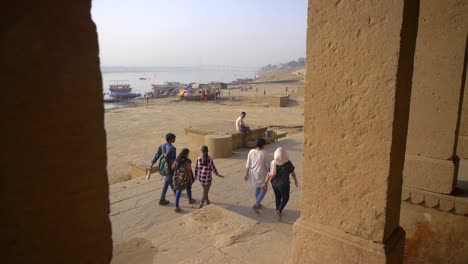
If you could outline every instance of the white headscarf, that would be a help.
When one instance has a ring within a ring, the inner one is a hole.
[[[276,165],[280,166],[286,163],[289,159],[288,153],[281,147],[280,147],[276,149],[274,153],[274,159],[271,163],[270,170],[270,175],[272,176],[276,176]]]

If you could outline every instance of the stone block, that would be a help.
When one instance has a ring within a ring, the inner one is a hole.
[[[438,193],[450,194],[454,189],[456,182],[456,172],[454,163],[452,161],[433,159],[418,157],[416,156],[406,155],[404,172],[403,173],[403,185],[409,187],[416,188]]]
[[[427,207],[433,208],[437,206],[439,203],[439,198],[430,196],[425,196],[424,199],[424,205]]]
[[[205,139],[206,145],[208,146],[209,152],[213,159],[214,158],[223,158],[228,157],[232,155],[232,136],[231,134],[227,134],[225,135],[207,135]]]
[[[410,198],[410,202],[414,204],[419,204],[423,203],[424,199],[424,195],[423,195],[419,193],[411,193]]]
[[[466,41],[466,33],[468,29],[468,6],[465,0],[448,0],[444,1],[430,0],[428,1],[421,1],[416,48],[414,59],[413,85],[412,92],[407,144],[407,154],[440,159],[450,159],[454,153],[454,145],[456,133],[463,72]]]
[[[285,96],[271,96],[270,99],[270,107],[287,107],[289,102],[289,95]]]
[[[449,212],[453,210],[455,207],[455,203],[453,199],[449,198],[446,199],[442,198],[439,201],[439,209],[443,211]]]
[[[294,225],[293,254],[294,264],[326,263],[330,264],[339,263],[402,263],[405,237],[405,233],[402,228],[398,228],[393,232],[385,243],[378,243],[371,241],[325,226],[305,223],[299,219]]]

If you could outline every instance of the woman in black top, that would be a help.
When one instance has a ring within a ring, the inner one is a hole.
[[[278,219],[280,220],[282,216],[282,212],[286,205],[289,200],[290,190],[290,180],[289,175],[291,175],[295,183],[295,186],[298,187],[298,183],[294,169],[295,169],[292,163],[289,159],[287,152],[281,147],[280,147],[274,151],[274,160],[271,162],[270,171],[268,175],[262,188],[266,190],[268,181],[271,180],[273,190],[275,195],[276,207]]]

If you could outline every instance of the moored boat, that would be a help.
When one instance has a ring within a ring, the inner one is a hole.
[[[110,93],[109,96],[114,99],[129,99],[139,97],[142,95],[138,93],[131,93],[132,89],[129,82],[125,80],[113,80],[109,86]]]

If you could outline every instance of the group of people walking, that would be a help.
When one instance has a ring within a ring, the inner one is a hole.
[[[192,185],[195,181],[198,178],[203,188],[203,195],[199,207],[202,208],[206,204],[210,204],[208,193],[211,186],[212,178],[213,173],[219,177],[224,177],[218,173],[212,158],[208,154],[208,146],[201,146],[201,156],[197,158],[197,161],[195,165],[195,174],[192,170],[192,162],[189,157],[190,150],[186,148],[183,149],[176,158],[176,149],[173,145],[177,137],[172,133],[168,133],[166,136],[166,143],[159,146],[158,150],[153,159],[149,170],[151,171],[155,163],[160,159],[160,174],[161,172],[161,163],[163,158],[169,167],[168,173],[161,174],[165,176],[159,203],[161,205],[166,205],[170,203],[165,197],[170,186],[173,191],[175,198],[175,212],[181,212],[180,203],[181,192],[185,189],[189,200],[189,204],[195,204],[196,200],[192,198]]]
[[[276,212],[279,219],[283,216],[283,211],[289,200],[290,190],[290,174],[292,177],[296,187],[298,187],[298,183],[293,164],[289,159],[287,152],[281,147],[277,148],[274,153],[274,158],[270,163],[268,160],[268,154],[264,147],[266,143],[265,139],[259,138],[257,142],[256,148],[249,151],[246,164],[246,173],[244,178],[255,191],[254,192],[255,202],[252,209],[258,214],[260,213],[259,209],[263,208],[261,202],[266,194],[268,187],[268,182],[270,182],[275,195]]]
[[[166,134],[166,143],[160,145],[151,163],[150,171],[156,162],[160,159],[159,166],[160,173],[166,169],[160,167],[167,162],[168,168],[165,177],[159,203],[161,205],[166,205],[170,203],[165,197],[170,186],[173,191],[175,198],[175,212],[181,212],[180,203],[181,191],[186,190],[187,196],[190,204],[195,204],[196,200],[192,198],[192,185],[198,178],[203,189],[203,193],[199,207],[200,208],[211,203],[209,199],[209,192],[212,182],[212,174],[221,177],[214,163],[213,159],[209,154],[208,146],[201,146],[200,155],[197,159],[194,172],[192,169],[192,162],[189,158],[190,149],[184,148],[176,157],[176,148],[172,145],[175,141],[176,137],[173,133]],[[268,183],[270,182],[275,195],[276,212],[279,219],[281,219],[285,207],[289,200],[290,190],[290,174],[292,177],[297,188],[298,183],[293,164],[289,159],[287,152],[281,147],[277,148],[274,153],[274,159],[269,163],[267,151],[263,149],[266,141],[261,138],[257,140],[256,148],[249,151],[246,163],[246,172],[244,179],[254,190],[255,203],[252,207],[256,214],[260,214],[260,209],[263,207],[261,203],[268,190]]]

